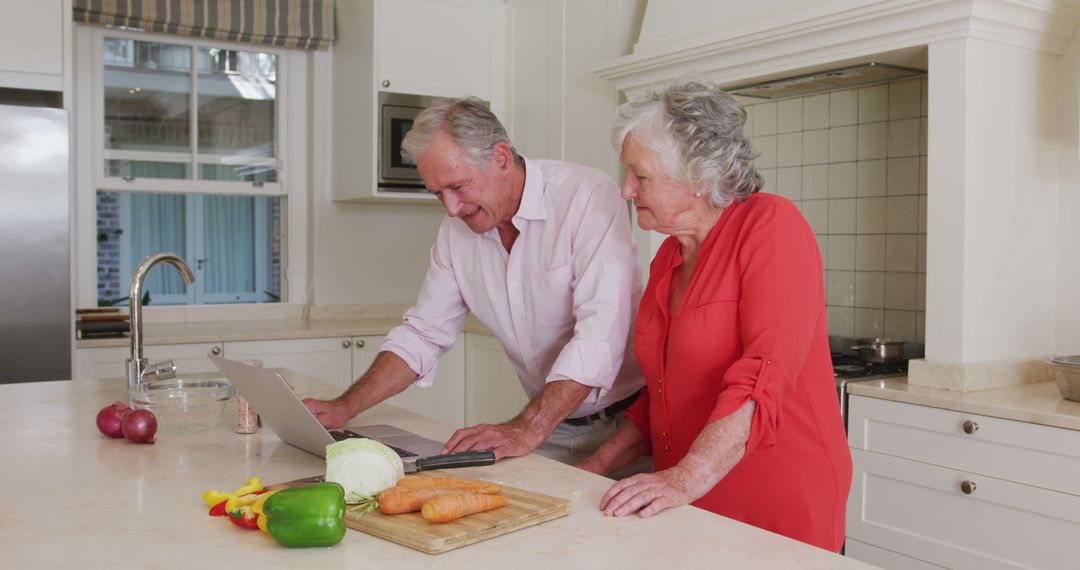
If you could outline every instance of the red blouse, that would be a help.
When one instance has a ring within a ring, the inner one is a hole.
[[[743,459],[694,506],[836,552],[844,541],[845,507],[851,483],[852,468],[833,378],[826,320],[822,265],[814,234],[792,202],[778,196],[759,193],[726,208],[702,245],[686,292],[674,314],[668,314],[673,271],[682,263],[679,242],[671,237],[663,243],[652,264],[649,282],[642,298],[636,324],[636,353],[648,385],[627,414],[651,445],[656,470],[668,469],[682,459],[707,423],[729,416],[751,398],[757,403]]]

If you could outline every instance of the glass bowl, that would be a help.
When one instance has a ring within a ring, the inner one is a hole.
[[[214,427],[217,423],[228,401],[232,397],[234,389],[228,381],[220,378],[204,379],[191,379],[176,378],[172,379],[146,381],[131,390],[132,406],[150,410],[157,418],[159,431],[169,433],[189,433],[201,431]]]

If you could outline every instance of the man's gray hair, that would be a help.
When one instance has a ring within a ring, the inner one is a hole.
[[[632,134],[636,140],[660,156],[666,165],[668,175],[675,181],[690,185],[697,192],[707,193],[712,206],[722,208],[745,199],[763,186],[762,176],[754,169],[752,162],[757,156],[744,134],[746,114],[742,106],[734,97],[719,89],[699,74],[688,74],[662,89],[651,89],[635,99],[620,106],[612,131],[612,140],[616,150],[620,150],[626,137]]]
[[[516,163],[520,164],[524,162],[513,146],[504,127],[485,102],[475,97],[443,100],[428,107],[415,118],[413,125],[403,140],[401,146],[402,153],[408,157],[414,158],[424,153],[431,145],[439,132],[444,132],[473,159],[475,164],[484,165],[490,160],[494,146],[502,141],[509,146]]]

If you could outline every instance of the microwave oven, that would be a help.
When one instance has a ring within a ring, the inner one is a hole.
[[[425,192],[426,188],[413,160],[402,155],[401,144],[407,132],[411,129],[415,117],[429,105],[437,101],[436,98],[423,96],[385,92],[379,93],[378,188],[401,192]]]

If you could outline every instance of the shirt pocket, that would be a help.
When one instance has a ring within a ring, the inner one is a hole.
[[[538,322],[553,326],[560,326],[572,321],[573,307],[573,290],[572,283],[573,277],[571,264],[567,263],[557,268],[533,273],[526,278],[530,294],[525,301],[532,306],[534,316]]]

